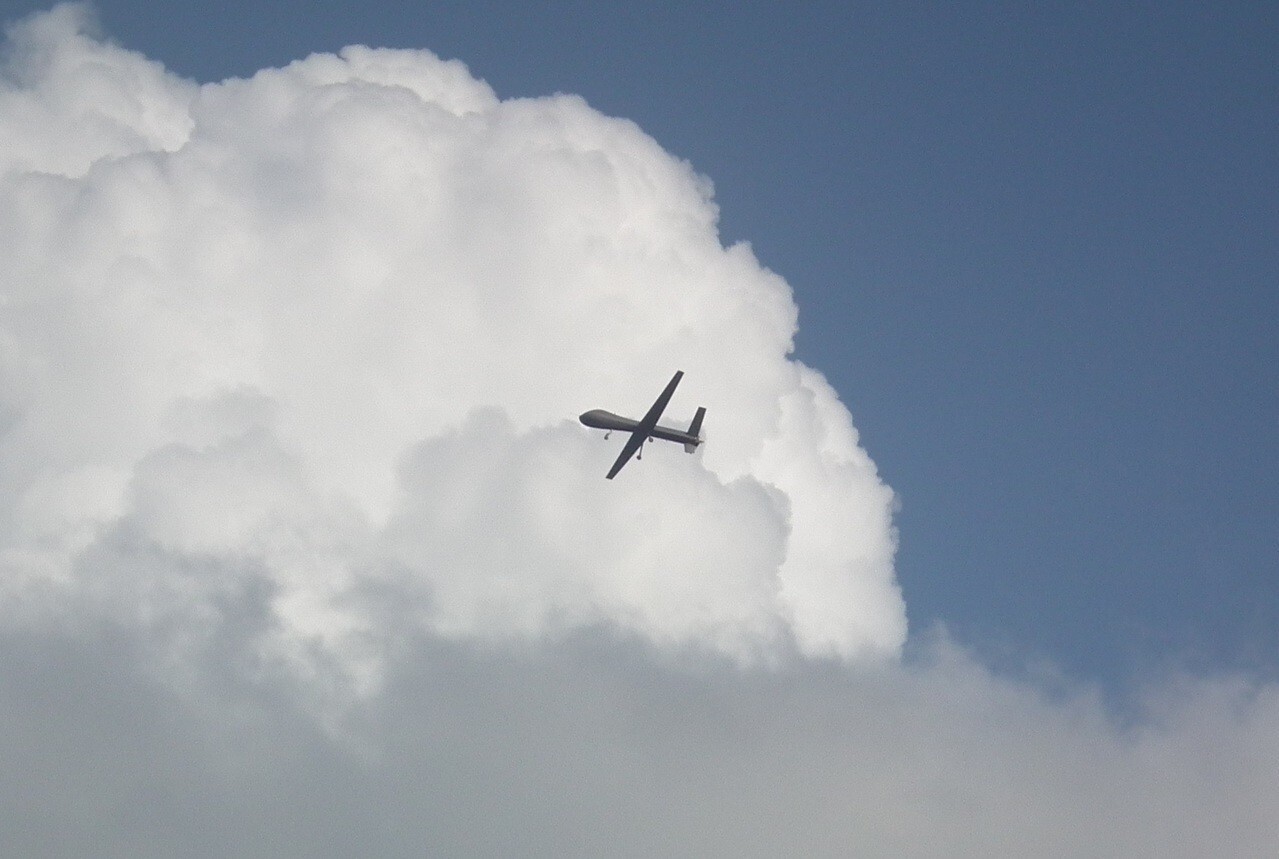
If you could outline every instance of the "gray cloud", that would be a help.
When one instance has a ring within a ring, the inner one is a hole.
[[[1279,699],[1272,689],[1224,680],[1162,687],[1134,725],[1115,724],[1087,688],[1046,696],[1027,683],[1001,680],[941,640],[927,648],[927,661],[902,667],[860,670],[812,661],[780,671],[742,671],[721,660],[654,655],[644,644],[598,630],[523,652],[428,638],[404,643],[383,693],[345,715],[342,739],[333,739],[277,681],[229,676],[234,640],[211,652],[205,686],[182,693],[138,672],[131,635],[100,630],[91,641],[6,638],[0,718],[4,771],[16,774],[2,798],[5,818],[24,822],[0,836],[7,853],[49,853],[51,846],[98,855],[553,855],[822,856],[1084,855],[1135,856],[1267,855],[1279,840],[1271,812],[1279,783],[1272,763],[1279,748]]]

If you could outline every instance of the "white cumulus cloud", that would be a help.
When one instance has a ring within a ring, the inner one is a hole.
[[[4,248],[0,468],[0,556],[7,572],[2,601],[30,621],[34,606],[127,609],[139,576],[165,576],[165,566],[94,563],[121,535],[201,571],[186,590],[134,618],[154,625],[206,611],[209,596],[259,578],[272,594],[273,629],[262,647],[313,671],[317,652],[374,685],[382,650],[413,630],[462,638],[533,640],[603,623],[662,645],[723,653],[746,664],[799,656],[893,657],[905,638],[904,608],[893,576],[892,494],[859,444],[848,413],[820,374],[789,357],[797,313],[786,283],[758,263],[747,245],[721,246],[709,183],[626,120],[605,117],[574,96],[502,100],[462,65],[424,52],[351,47],[237,80],[197,85],[93,35],[84,6],[63,6],[13,27],[0,105],[0,241]],[[602,478],[618,449],[574,421],[589,407],[642,414],[676,368],[688,374],[667,415],[678,422],[705,404],[707,445],[694,457],[660,444],[611,483]],[[388,631],[361,595],[398,587],[408,628]]]

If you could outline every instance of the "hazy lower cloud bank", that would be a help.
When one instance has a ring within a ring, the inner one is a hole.
[[[642,646],[587,632],[519,655],[434,638],[404,644],[381,694],[349,714],[341,742],[322,730],[285,683],[247,680],[235,667],[235,636],[222,640],[199,692],[178,693],[136,670],[138,641],[125,631],[98,630],[93,642],[9,636],[0,647],[0,763],[5,773],[0,844],[8,855],[219,856],[481,855],[504,856],[1267,856],[1279,841],[1273,809],[1279,794],[1279,695],[1226,680],[1162,688],[1137,725],[1118,729],[1088,694],[1048,700],[1024,683],[1002,681],[943,643],[932,646],[927,664],[866,670],[809,662],[785,671],[740,671],[723,664],[671,669]]]
[[[928,658],[898,663],[907,627],[893,572],[893,496],[860,446],[848,413],[820,374],[788,358],[797,315],[788,287],[741,246],[721,246],[708,183],[628,122],[602,116],[574,96],[502,101],[463,66],[426,53],[352,48],[240,79],[199,86],[94,35],[85,7],[62,6],[10,29],[0,90],[0,649],[0,819],[0,852],[15,855],[958,855],[1240,855],[1274,853],[1279,713],[1273,688],[1221,680],[1160,686],[1137,726],[1118,727],[1085,690],[1046,699],[1030,685],[1000,679],[943,641],[921,647]],[[708,445],[694,457],[660,444],[611,483],[602,478],[618,448],[575,424],[588,407],[641,413],[677,367],[688,374],[667,414],[676,422],[706,404]]]

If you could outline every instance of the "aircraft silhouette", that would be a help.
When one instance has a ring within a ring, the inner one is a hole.
[[[606,439],[613,430],[629,432],[630,436],[606,477],[612,480],[633,455],[640,452],[645,441],[655,438],[682,443],[687,453],[693,453],[701,443],[700,430],[706,408],[699,407],[687,431],[661,426],[657,423],[684,374],[678,370],[646,414],[638,421],[620,416],[601,409],[591,410],[579,416],[580,422],[588,427],[607,430]]]

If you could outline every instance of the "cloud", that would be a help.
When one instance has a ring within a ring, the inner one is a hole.
[[[93,643],[6,636],[0,682],[0,765],[9,775],[0,803],[6,821],[0,843],[12,855],[271,855],[772,856],[1264,856],[1279,843],[1273,808],[1279,793],[1279,699],[1274,690],[1234,680],[1191,681],[1158,689],[1135,725],[1117,725],[1085,687],[1045,695],[1026,682],[1001,680],[941,639],[926,647],[923,661],[889,669],[852,669],[811,661],[784,671],[741,671],[721,662],[672,669],[635,644],[588,632],[521,654],[428,637],[404,644],[380,696],[347,718],[344,741],[334,741],[277,681],[247,682],[233,670],[238,636],[228,635],[210,659],[203,694],[181,694],[137,674],[131,631],[104,629]]]
[[[122,610],[110,589],[134,592],[129,564],[106,565],[117,583],[86,562],[121,532],[213,577],[261,576],[273,594],[274,650],[325,653],[370,684],[390,635],[371,623],[360,594],[394,585],[416,604],[401,616],[415,630],[462,638],[535,641],[594,624],[615,625],[664,647],[709,649],[748,663],[802,656],[893,657],[905,638],[904,608],[893,575],[892,494],[859,444],[848,413],[819,374],[789,358],[797,314],[788,287],[741,246],[720,245],[709,183],[627,121],[603,116],[574,96],[501,101],[460,63],[417,52],[353,48],[205,86],[176,78],[148,59],[92,37],[85,7],[63,6],[13,27],[0,127],[16,130],[0,149],[1,235],[12,262],[5,279],[3,407],[7,425],[0,457],[8,602],[91,607],[88,591]],[[618,447],[576,425],[575,415],[595,406],[640,414],[677,367],[688,376],[669,412],[676,421],[707,405],[709,443],[698,457],[658,447],[611,485],[601,480]],[[167,610],[199,612],[208,583]]]
[[[10,855],[1269,855],[1279,843],[1272,811],[1279,802],[1279,700],[1273,686],[1224,677],[1152,684],[1136,719],[1116,722],[1091,688],[1003,679],[938,634],[901,662],[906,618],[892,570],[894,501],[823,376],[789,357],[797,312],[786,284],[742,246],[720,245],[710,184],[627,121],[602,116],[575,96],[503,101],[463,66],[423,52],[347,48],[242,79],[198,85],[99,37],[85,6],[65,5],[11,27],[0,97],[0,601],[0,819],[0,852]],[[602,479],[618,448],[574,422],[588,407],[640,413],[677,367],[688,373],[668,412],[676,421],[707,405],[707,443],[695,457],[657,443],[613,483]]]

